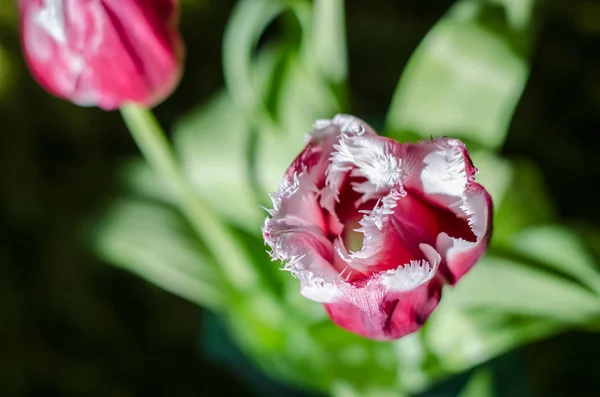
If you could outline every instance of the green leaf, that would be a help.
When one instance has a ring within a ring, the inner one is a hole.
[[[430,381],[440,374],[457,373],[471,368],[520,345],[555,334],[572,325],[582,326],[597,318],[600,313],[600,299],[595,294],[579,284],[539,268],[531,267],[527,264],[488,255],[483,259],[453,288],[445,287],[443,298],[422,331],[426,348],[435,358],[434,365],[428,367],[427,373]]]
[[[479,150],[471,153],[471,157],[478,170],[476,177],[476,181],[485,187],[490,194],[495,208],[502,206],[508,195],[512,193],[510,188],[513,188],[515,176],[514,168],[510,162],[486,150]]]
[[[481,260],[459,283],[457,287],[447,292],[445,299],[462,310],[486,309],[492,311],[499,311],[507,313],[545,318],[565,323],[578,324],[600,314],[600,299],[594,294],[581,286],[566,279],[510,260],[488,256]]]
[[[596,243],[600,240],[600,229],[591,224],[587,224],[583,224],[577,225],[577,230],[583,237],[586,243],[590,250],[590,253],[593,254],[596,261],[600,260],[600,244]]]
[[[329,118],[341,109],[332,84],[342,84],[346,78],[346,63],[343,15],[343,0],[316,2],[314,10],[309,2],[286,2],[270,0],[240,1],[230,19],[224,41],[224,69],[228,92],[251,130],[257,133],[252,159],[252,179],[257,181],[263,193],[274,191],[285,170],[305,145],[303,136],[312,129],[312,123],[319,118]],[[261,49],[256,57],[252,56],[259,38],[268,25],[279,15],[288,10],[292,12],[300,27],[301,38],[299,49],[296,42],[287,42],[280,46],[269,46]],[[269,204],[263,199],[262,204]]]
[[[284,174],[287,168],[304,147],[305,143],[304,136],[312,130],[313,121],[320,118],[329,118],[340,110],[340,106],[331,88],[323,84],[319,76],[314,74],[304,66],[296,54],[289,54],[286,69],[280,79],[278,86],[276,124],[272,125],[264,125],[257,127],[261,133],[258,137],[256,159],[256,170],[257,178],[264,191],[270,192],[276,190],[277,184]]]
[[[552,222],[554,218],[554,211],[551,204],[551,200],[544,186],[541,174],[533,164],[522,160],[512,161],[506,160],[487,150],[475,150],[471,154],[474,163],[478,170],[476,181],[484,186],[491,196],[494,204],[494,225],[492,237],[492,246],[510,246],[510,242],[514,235],[527,227]]]
[[[462,372],[529,342],[547,337],[565,329],[566,325],[556,321],[527,316],[511,314],[506,311],[497,311],[492,306],[475,310],[464,310],[446,299],[449,291],[445,291],[445,296],[436,310],[428,320],[423,332],[427,350],[435,359],[432,365],[428,366],[426,372],[430,382],[440,377]],[[477,300],[477,295],[472,297]]]
[[[157,201],[175,206],[178,199],[176,193],[171,184],[165,183],[163,179],[157,175],[145,160],[138,158],[127,160],[120,168],[120,178],[125,188],[134,195]]]
[[[512,238],[514,234],[530,226],[549,223],[554,221],[554,209],[549,196],[546,190],[539,170],[530,163],[523,161],[515,161],[510,164],[511,172],[510,181],[500,200],[495,200],[494,229],[492,237],[492,246],[503,245]],[[494,169],[487,169],[481,173],[493,174]],[[484,180],[483,185],[487,187]]]
[[[260,89],[257,89],[252,73],[252,54],[260,37],[271,21],[288,8],[286,1],[274,0],[244,0],[238,2],[232,12],[224,33],[223,44],[223,70],[228,92],[237,108],[249,116],[255,111],[256,107],[262,107],[259,100],[261,96]]]
[[[477,370],[477,371],[471,375],[467,384],[462,389],[457,397],[491,397],[495,396],[494,389],[493,376],[489,369],[484,369]]]
[[[230,222],[250,231],[258,230],[264,218],[264,214],[256,200],[256,195],[251,184],[248,148],[250,143],[249,128],[242,116],[235,110],[235,106],[226,93],[221,92],[206,105],[192,113],[175,127],[174,136],[174,144],[187,178],[202,197],[213,206],[216,211]]]
[[[227,298],[223,283],[210,260],[203,251],[193,231],[177,211],[164,205],[129,200],[116,203],[95,230],[94,239],[94,247],[99,256],[111,263],[134,273],[164,289],[198,304],[215,309],[221,307]]]
[[[344,83],[347,78],[346,34],[344,16],[344,0],[316,0],[314,3],[314,17],[312,37],[317,64],[325,77],[330,81],[336,83]]]
[[[600,274],[599,269],[593,258],[586,248],[575,234],[564,227],[547,225],[528,228],[517,234],[511,239],[510,248],[515,251],[555,270],[560,273],[567,274],[592,290],[600,294]]]
[[[432,382],[432,374],[425,369],[426,362],[428,358],[428,353],[423,336],[423,332],[417,332],[405,336],[394,342],[394,349],[392,357],[397,361],[399,367],[398,376],[399,380],[404,387],[412,392],[419,392],[425,390]]]
[[[514,110],[522,92],[528,75],[528,66],[521,52],[513,45],[516,37],[518,42],[527,42],[529,38],[527,27],[529,22],[528,16],[517,2],[506,2],[501,10],[509,17],[502,21],[502,13],[489,21],[485,20],[486,13],[494,10],[500,5],[479,1],[463,0],[454,5],[443,19],[428,33],[411,58],[400,80],[390,107],[385,129],[389,134],[397,135],[403,131],[413,131],[424,137],[447,135],[456,137],[496,150],[502,145]]]
[[[305,352],[299,351],[295,354],[303,355],[307,363],[307,376],[318,379],[323,387],[339,387],[345,384],[347,390],[353,389],[360,392],[359,395],[372,395],[372,388],[377,388],[381,391],[386,390],[402,391],[402,387],[399,383],[397,378],[398,364],[394,357],[394,352],[389,345],[363,338],[342,329],[328,320],[312,325],[307,331],[316,348],[318,361]],[[365,376],[365,368],[378,369],[369,372],[369,376]]]

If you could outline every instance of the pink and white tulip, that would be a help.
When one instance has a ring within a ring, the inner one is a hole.
[[[108,110],[118,108],[127,101],[149,106],[155,105],[170,95],[180,80],[184,47],[177,28],[178,20],[178,0],[19,0],[21,39],[25,58],[34,77],[50,93],[82,106],[96,106]]]
[[[456,139],[438,138],[427,141],[402,144],[379,135],[369,126],[353,116],[339,115],[331,120],[317,121],[304,149],[287,170],[278,191],[271,195],[274,206],[263,227],[263,235],[273,259],[283,261],[286,269],[299,279],[301,293],[309,299],[323,303],[331,319],[343,328],[368,338],[386,340],[399,338],[419,329],[438,304],[444,284],[454,285],[477,261],[485,251],[491,233],[492,215],[492,201],[486,190],[473,180],[476,170],[463,143]]]

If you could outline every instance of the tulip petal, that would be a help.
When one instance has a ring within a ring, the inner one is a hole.
[[[336,143],[333,149],[339,150],[340,141],[349,137],[364,136],[364,137],[377,136],[375,132],[370,126],[359,119],[349,115],[337,115],[331,121],[327,120],[320,120],[321,125],[333,125],[339,131],[336,135]],[[332,151],[332,157],[327,160],[331,160],[326,171],[326,186],[330,189],[330,193],[326,195],[322,205],[329,207],[333,207],[333,201],[338,201],[340,192],[343,182],[346,178],[348,173],[354,168],[353,164],[346,163],[340,164],[333,164],[333,158],[336,153]],[[314,134],[320,134],[319,129]]]
[[[307,288],[306,296],[315,300],[327,300],[329,295],[318,287],[325,284],[325,291],[329,281],[339,279],[339,271],[334,266],[335,262],[333,244],[326,237],[328,226],[323,212],[318,204],[318,190],[314,184],[311,176],[306,169],[302,173],[284,177],[277,192],[271,195],[273,203],[273,209],[268,211],[272,218],[266,218],[262,231],[265,242],[271,248],[270,255],[274,261],[279,260],[284,263],[284,269],[289,271],[301,281],[301,291]]]
[[[406,175],[404,183],[406,189],[411,189],[421,194],[430,202],[442,207],[451,209],[459,216],[465,217],[463,213],[459,210],[463,197],[468,185],[473,182],[474,176],[477,170],[473,166],[463,143],[455,139],[437,138],[430,141],[424,141],[414,144],[406,144],[406,157],[404,163],[404,168]]]
[[[343,293],[343,299],[338,302],[325,305],[327,312],[335,323],[350,331],[369,338],[383,340],[396,339],[418,330],[437,305],[441,297],[442,281],[436,276],[436,270],[440,260],[439,254],[431,247],[424,245],[422,248],[432,260],[413,261],[396,269],[381,273],[375,277],[362,284],[355,284],[340,288]]]
[[[301,289],[306,296],[316,301],[327,301],[333,290],[332,284],[342,279],[339,274],[347,267],[333,247],[333,243],[326,239],[328,235],[341,233],[343,228],[335,212],[335,193],[325,183],[329,162],[329,158],[340,136],[356,134],[375,134],[370,128],[352,116],[338,115],[333,120],[318,120],[304,150],[294,161],[286,173],[277,192],[271,195],[273,209],[268,211],[273,219],[267,219],[263,228],[263,235],[267,244],[272,248],[271,255],[274,260],[278,259],[286,262],[285,269],[289,270],[301,280]],[[330,205],[324,205],[322,201],[328,201]]]
[[[364,195],[363,202],[373,198],[378,198],[393,188],[401,190],[401,183],[403,176],[403,172],[401,164],[402,148],[398,143],[390,139],[367,135],[341,135],[338,143],[334,146],[335,150],[331,157],[331,165],[328,171],[328,185],[336,185],[331,182],[350,171],[350,176],[364,178],[364,182],[355,186],[355,190]]]
[[[463,143],[456,139],[438,138],[432,140],[407,145],[407,156],[404,164],[407,176],[404,182],[407,191],[412,192],[439,208],[446,208],[456,215],[457,221],[444,223],[449,227],[441,231],[436,240],[436,248],[442,255],[442,265],[440,270],[445,276],[450,284],[454,284],[471,268],[484,252],[491,234],[492,216],[492,199],[482,186],[474,182],[476,170]],[[472,239],[463,230],[461,222],[467,222],[472,234]]]
[[[486,250],[491,235],[492,227],[492,201],[488,192],[479,184],[473,183],[466,192],[464,202],[462,206],[463,210],[468,214],[469,224],[473,232],[477,238],[476,242],[465,241],[464,239],[452,237],[445,233],[441,233],[438,237],[436,243],[436,248],[441,254],[443,258],[443,264],[440,270],[445,276],[448,282],[453,285],[469,270],[473,267]]]

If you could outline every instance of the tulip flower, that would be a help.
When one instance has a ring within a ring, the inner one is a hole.
[[[391,139],[378,136],[370,126],[353,116],[339,115],[333,119],[317,121],[304,149],[287,170],[277,192],[271,195],[274,206],[262,229],[265,242],[270,247],[272,259],[284,261],[284,267],[300,280],[300,291],[306,298],[323,303],[331,319],[341,327],[368,338],[383,340],[397,339],[419,329],[438,304],[444,284],[453,285],[468,272],[485,251],[491,233],[492,203],[488,192],[473,180],[476,170],[463,143],[456,139],[438,138],[416,143],[399,143]]]
[[[178,11],[176,0],[19,0],[21,40],[25,58],[35,79],[50,93],[83,106],[97,106],[106,110],[118,108],[127,101],[151,107],[164,99],[177,87],[181,74],[184,47],[177,29]]]

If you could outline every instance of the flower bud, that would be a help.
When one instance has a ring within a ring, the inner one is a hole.
[[[118,108],[127,101],[147,106],[154,106],[170,95],[180,80],[184,47],[177,28],[178,20],[177,0],[19,0],[21,40],[26,60],[35,79],[50,93],[82,106],[97,106],[106,110]]]

